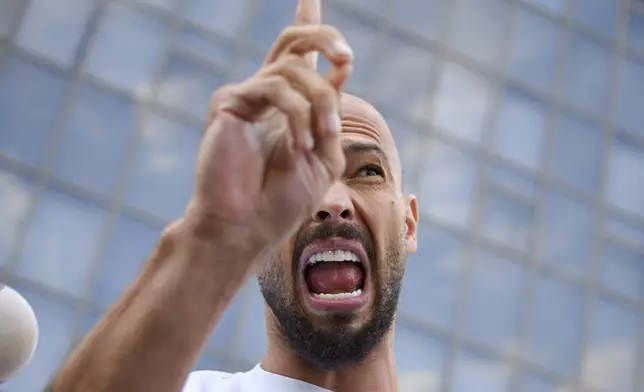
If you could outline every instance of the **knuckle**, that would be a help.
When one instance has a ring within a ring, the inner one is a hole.
[[[328,104],[332,102],[335,96],[335,92],[330,86],[323,83],[321,83],[310,89],[310,96],[313,103],[320,105],[324,105]]]

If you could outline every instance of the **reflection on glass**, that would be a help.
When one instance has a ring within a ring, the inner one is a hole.
[[[429,140],[425,151],[426,161],[421,183],[420,206],[431,215],[447,222],[465,227],[469,224],[471,218],[476,187],[476,176],[475,159],[463,151],[451,146],[435,140]]]
[[[58,145],[53,169],[54,175],[99,193],[110,194],[114,191],[136,124],[136,107],[134,103],[109,92],[84,83],[77,90],[72,100],[72,108],[63,130],[63,135]]]
[[[335,8],[330,2],[322,1],[323,8],[324,22],[333,26],[339,29],[351,47],[354,54],[354,59],[353,66],[354,70],[348,81],[347,91],[361,95],[363,91],[372,85],[372,80],[374,63],[372,60],[377,46],[378,32],[375,23],[368,23],[362,20],[359,20],[350,14]]]
[[[508,71],[511,76],[525,81],[536,87],[544,89],[551,89],[558,57],[558,46],[561,41],[561,29],[551,20],[530,11],[519,8],[515,8],[512,29],[513,35],[511,39],[512,43],[509,50]]]
[[[549,171],[554,179],[568,183],[585,191],[595,193],[598,187],[602,145],[604,135],[601,129],[586,123],[579,119],[561,114],[557,122],[553,137],[551,155],[548,163]]]
[[[50,58],[64,66],[70,67],[74,60],[79,44],[92,10],[96,3],[92,0],[35,0],[30,3],[17,37],[17,43],[21,46]]]
[[[240,332],[243,337],[239,351],[234,353],[239,357],[251,363],[259,363],[266,353],[267,347],[266,327],[264,317],[264,309],[265,303],[259,288],[259,285],[255,276],[252,276],[248,285],[248,299],[245,304],[242,327]]]
[[[528,349],[528,358],[540,365],[563,374],[568,374],[574,371],[576,366],[579,362],[579,336],[581,324],[582,300],[582,295],[579,289],[573,287],[541,275],[537,280],[536,290],[533,306],[532,322],[529,334]]]
[[[161,82],[161,86],[158,99],[163,104],[180,109],[201,119],[205,117],[211,94],[222,82],[221,76],[217,75],[212,71],[185,58],[174,54],[170,59]]]
[[[627,141],[618,139],[613,144],[608,165],[607,198],[610,203],[626,211],[644,216],[644,176],[640,174],[644,172],[644,151],[628,143]]]
[[[440,38],[444,24],[447,19],[447,13],[449,5],[449,1],[445,0],[399,0],[392,2],[393,9],[391,18],[393,23],[404,29],[407,29],[425,38],[436,40]]]
[[[489,96],[489,84],[483,77],[452,63],[445,63],[444,71],[440,81],[435,105],[434,122],[438,127],[469,141],[480,142],[484,118],[487,108]]]
[[[411,392],[438,392],[440,387],[442,360],[444,353],[444,348],[442,343],[422,333],[414,331],[406,327],[398,322],[396,326],[395,347],[396,366],[398,377],[398,386],[400,391]]]
[[[429,227],[425,225],[420,228],[418,239],[418,253],[408,256],[399,309],[410,316],[448,328],[452,325],[454,308],[456,304],[459,284],[463,268],[463,259],[466,243],[464,239],[435,227]]]
[[[224,35],[232,37],[236,37],[239,32],[247,10],[247,0],[238,0],[234,1],[222,0],[188,0],[184,12],[185,18],[191,22]],[[274,34],[271,39],[275,38]],[[292,14],[292,9],[289,14]]]
[[[588,350],[582,362],[583,378],[587,384],[605,391],[628,392],[634,391],[635,367],[638,351],[638,334],[642,327],[642,321],[632,312],[608,302],[598,300],[596,304],[594,318],[591,325]]]
[[[33,185],[14,174],[0,169],[0,218],[0,252],[0,265],[6,263],[15,239],[19,225],[21,225],[29,209],[33,190]]]
[[[640,52],[644,53],[644,7],[639,7],[639,11],[637,8],[637,4],[633,2],[631,5],[631,9],[629,14],[627,30],[627,42],[630,47]]]
[[[397,110],[402,113],[419,118],[427,118],[426,114],[429,103],[427,93],[429,86],[430,72],[432,67],[433,57],[428,51],[412,45],[393,36],[389,36],[386,44],[387,56],[377,63],[378,70],[377,77],[378,82],[375,86],[375,100]]]
[[[184,211],[194,187],[194,168],[201,134],[198,129],[194,128],[159,115],[155,115],[151,118],[142,131],[141,137],[132,170],[128,177],[125,193],[126,202],[152,213],[165,220],[171,220],[180,216]]]
[[[572,17],[574,21],[594,30],[607,37],[612,38],[615,33],[615,28],[618,17],[620,5],[620,1],[594,0],[577,0],[572,2]]]
[[[642,125],[644,122],[644,112],[641,104],[644,100],[644,65],[635,62],[629,59],[624,59],[621,63],[621,80],[619,84],[619,93],[617,102],[616,113],[617,120],[620,125],[629,132],[644,138],[644,128]]]
[[[294,7],[295,4],[289,0],[259,0],[259,4],[253,21],[251,24],[251,39],[264,53],[270,50],[275,39],[283,28],[293,23]]]
[[[149,226],[144,223],[125,215],[121,215],[112,229],[105,254],[100,263],[97,277],[92,286],[92,297],[99,306],[106,308],[111,305],[134,280],[141,268],[150,256],[160,236],[160,230]]]
[[[59,300],[33,291],[28,287],[14,286],[29,302],[37,316],[39,328],[39,339],[37,348],[33,358],[21,372],[2,385],[2,391],[13,392],[41,391],[50,380],[66,355],[71,345],[72,323],[75,319],[75,311],[70,305]]]
[[[104,17],[100,22],[94,41],[89,51],[85,70],[95,76],[115,85],[120,88],[144,95],[149,93],[150,85],[164,53],[166,22],[157,18],[153,14],[144,12],[118,3],[110,3]]]
[[[0,153],[36,166],[42,162],[46,148],[54,131],[60,111],[63,105],[68,83],[63,77],[29,63],[17,57],[12,57],[0,69],[0,130]]]
[[[227,44],[208,36],[198,29],[185,25],[178,33],[175,44],[178,49],[189,53],[193,56],[203,58],[204,60],[213,62],[225,68],[230,67],[235,55],[233,47]]]
[[[484,235],[488,238],[495,241],[518,250],[525,250],[530,235],[533,229],[532,227],[534,218],[533,206],[511,196],[501,191],[489,188],[485,202],[485,208],[483,226]]]
[[[457,2],[455,15],[450,34],[450,46],[478,61],[491,65],[498,65],[500,49],[504,39],[504,28],[506,24],[503,19],[508,15],[507,2],[500,0],[462,0]]]
[[[455,365],[454,379],[452,391],[456,392],[487,391],[502,392],[506,391],[510,373],[507,364],[498,360],[477,355],[464,351],[460,351]]]
[[[635,250],[620,246],[613,242],[605,241],[603,248],[600,277],[601,283],[607,287],[615,291],[635,299],[641,298],[644,294],[644,254]]]
[[[545,129],[547,125],[547,109],[546,104],[536,98],[509,86],[502,95],[499,110],[496,115],[492,138],[494,151],[503,157],[525,166],[533,170],[537,170],[541,163],[541,155]]]
[[[470,338],[504,350],[510,350],[514,348],[519,319],[520,303],[523,285],[523,268],[517,264],[488,253],[484,252],[477,255],[473,269],[470,290],[468,297],[467,314],[465,324],[465,335]]]
[[[515,192],[527,198],[533,198],[536,191],[536,179],[531,175],[527,175],[511,167],[501,164],[493,163],[488,170],[488,181],[496,187],[511,192]]]
[[[18,21],[19,21],[22,14],[23,7],[25,3],[21,0],[7,0],[0,2],[0,37],[3,37],[11,33],[15,28]]]
[[[89,277],[96,254],[105,211],[83,201],[52,190],[46,190],[40,197],[33,217],[28,226],[28,231],[17,270],[20,275],[58,290],[77,296],[85,295]]]
[[[546,197],[546,204],[544,209],[539,241],[540,249],[540,260],[566,272],[581,277],[585,277],[588,267],[588,260],[590,259],[594,241],[593,228],[594,214],[592,209],[587,205],[579,201],[571,199],[561,194],[550,191]]]
[[[608,105],[608,96],[610,89],[611,63],[611,54],[609,50],[597,43],[579,35],[573,34],[567,56],[566,67],[562,78],[564,98],[573,105],[595,115],[604,115]]]

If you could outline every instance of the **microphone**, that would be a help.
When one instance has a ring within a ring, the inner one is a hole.
[[[11,288],[0,283],[0,385],[10,377],[22,370],[26,364],[30,361],[35,351],[39,335],[37,320],[32,308],[23,296]]]

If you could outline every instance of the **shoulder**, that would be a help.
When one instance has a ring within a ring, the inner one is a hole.
[[[213,391],[230,392],[236,392],[241,391],[241,380],[245,373],[237,373],[233,374],[219,371],[195,371],[190,374],[182,391],[183,392],[209,392]]]

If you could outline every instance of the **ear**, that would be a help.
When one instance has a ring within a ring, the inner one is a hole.
[[[417,199],[415,195],[411,194],[405,197],[406,210],[405,221],[406,232],[405,233],[405,237],[407,244],[407,251],[409,254],[417,252],[417,238],[419,218],[418,211]]]

